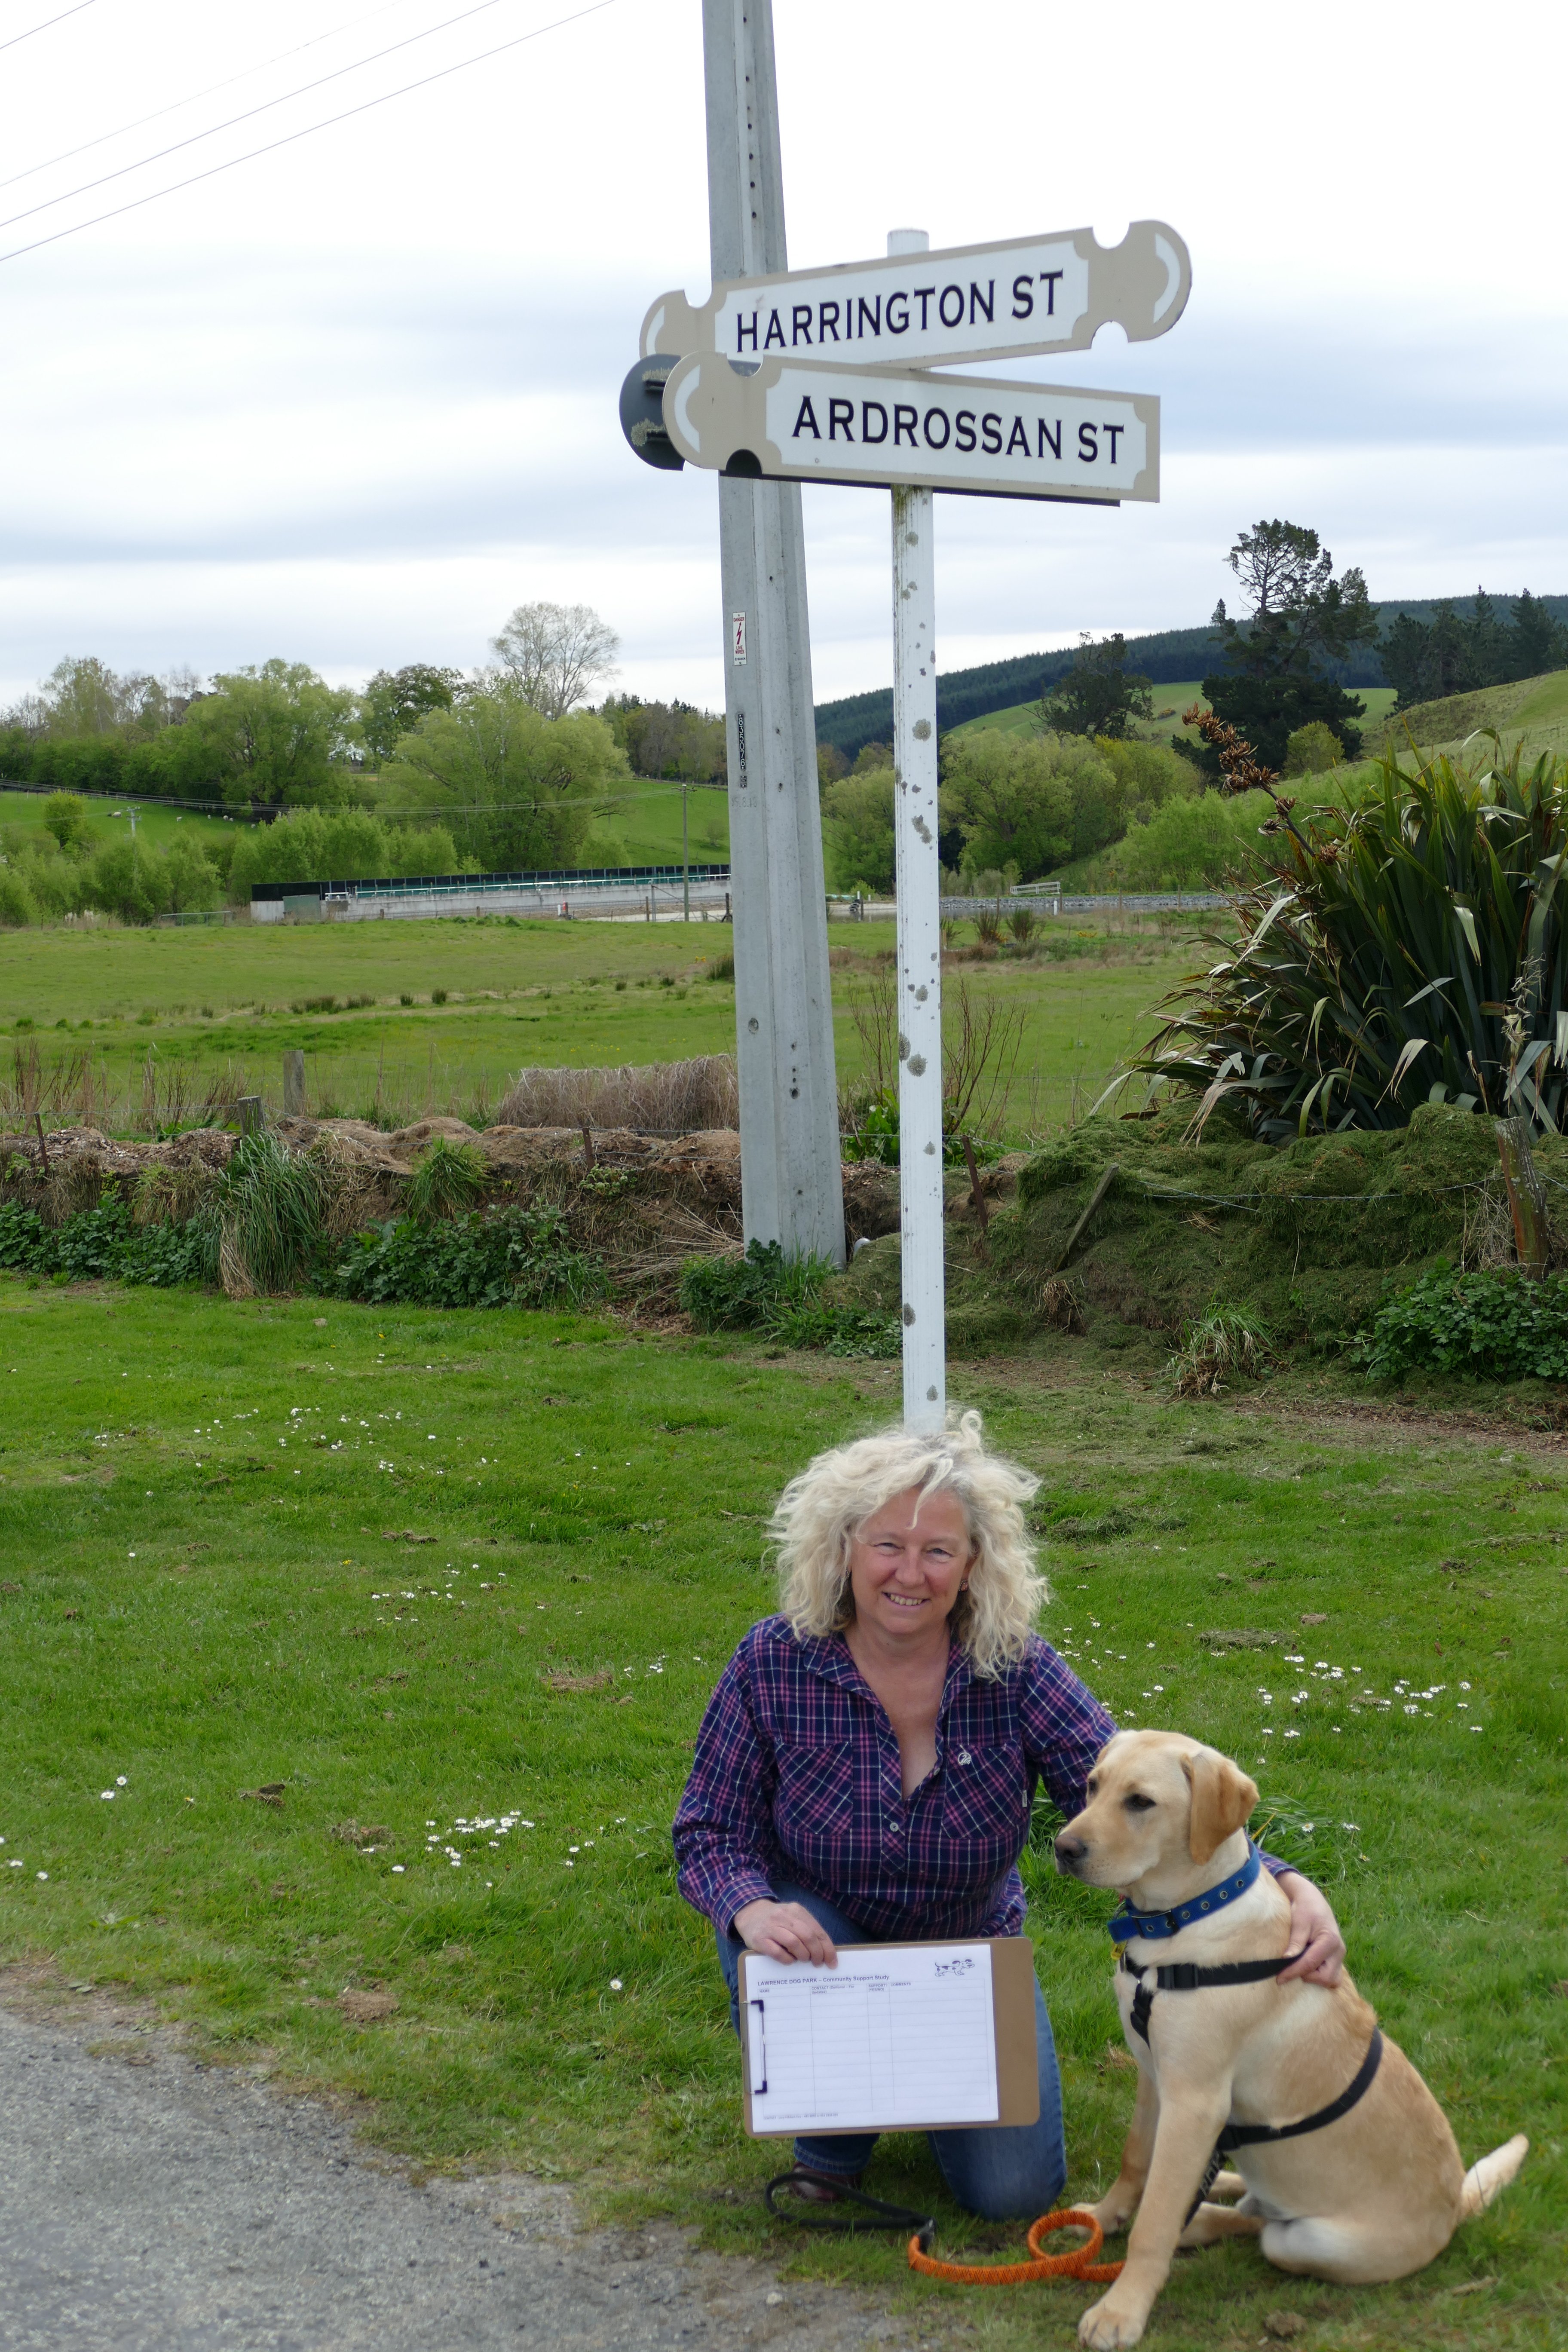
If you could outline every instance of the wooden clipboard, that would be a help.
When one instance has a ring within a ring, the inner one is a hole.
[[[1033,1944],[1027,1937],[931,1939],[986,1945],[990,1954],[999,2113],[994,2120],[953,2126],[950,2118],[937,2117],[889,2126],[864,2123],[811,2126],[807,2137],[843,2136],[880,2129],[932,2130],[956,2127],[981,2129],[1033,2125],[1040,2113]],[[748,2018],[747,1953],[741,1954],[739,1965],[742,2092],[744,2128],[749,2137],[795,2137],[796,2126],[767,2131],[753,2121],[746,2034]],[[918,1943],[906,1941],[860,1947],[845,1945],[840,1949],[888,1954],[921,1948]]]

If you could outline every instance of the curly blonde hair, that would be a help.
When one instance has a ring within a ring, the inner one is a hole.
[[[778,1548],[782,1612],[800,1638],[843,1631],[856,1615],[850,1584],[850,1544],[868,1519],[897,1495],[914,1488],[923,1496],[946,1490],[959,1498],[975,1550],[965,1591],[960,1594],[948,1622],[979,1675],[993,1679],[1023,1658],[1047,1591],[1021,1510],[1041,1483],[1033,1474],[984,1450],[980,1413],[972,1411],[952,1419],[942,1434],[921,1435],[898,1426],[821,1454],[784,1489],[769,1530]]]

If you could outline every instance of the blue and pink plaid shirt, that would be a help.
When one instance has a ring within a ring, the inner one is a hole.
[[[906,1800],[899,1741],[885,1710],[860,1675],[842,1636],[797,1638],[782,1617],[763,1620],[743,1638],[718,1683],[700,1729],[693,1769],[675,1819],[674,1838],[681,1895],[725,1929],[739,1910],[786,1881],[827,1897],[874,1937],[912,1939],[1016,1935],[1024,1923],[1025,1895],[1016,1862],[1026,1840],[1037,1781],[1070,1819],[1082,1806],[1094,1756],[1118,1728],[1112,1717],[1045,1641],[1035,1636],[1022,1663],[994,1680],[975,1675],[963,1651],[953,1647],[937,1717],[935,1768]]]

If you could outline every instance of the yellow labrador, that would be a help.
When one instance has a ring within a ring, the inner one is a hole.
[[[1517,2174],[1529,2145],[1520,2134],[1466,2172],[1445,2115],[1403,2052],[1378,2034],[1373,2011],[1345,1974],[1336,1987],[1274,1980],[1288,1951],[1289,1904],[1267,1870],[1256,1870],[1245,1825],[1258,1800],[1258,1787],[1230,1759],[1188,1738],[1149,1730],[1118,1733],[1097,1758],[1085,1807],[1056,1841],[1058,1869],[1124,1895],[1116,1985],[1127,2042],[1140,2068],[1136,2105],[1117,2182],[1093,2210],[1108,2234],[1135,2219],[1121,2275],[1080,2320],[1079,2341],[1096,2348],[1137,2345],[1176,2251],[1241,2234],[1258,2236],[1264,2254],[1281,2269],[1354,2284],[1391,2281],[1426,2264]],[[1240,2175],[1210,2169],[1224,2132]],[[1242,2197],[1235,2207],[1205,2200],[1211,2186]]]

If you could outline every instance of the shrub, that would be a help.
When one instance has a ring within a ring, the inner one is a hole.
[[[0,1267],[77,1280],[102,1279],[169,1287],[202,1279],[204,1239],[193,1225],[134,1224],[127,1206],[116,1199],[70,1218],[58,1227],[47,1226],[38,1213],[14,1202],[0,1203]]]
[[[1424,1100],[1530,1114],[1545,1129],[1563,1125],[1568,1086],[1558,1055],[1558,1009],[1568,1003],[1568,940],[1560,898],[1568,844],[1563,768],[1547,754],[1523,775],[1518,745],[1505,763],[1493,737],[1493,753],[1470,770],[1434,756],[1407,772],[1391,751],[1362,797],[1306,811],[1281,800],[1267,830],[1273,845],[1264,881],[1237,902],[1242,941],[1215,937],[1221,958],[1169,1001],[1180,1008],[1134,1066],[1201,1094],[1200,1121],[1226,1096],[1244,1108],[1255,1132],[1270,1142],[1327,1128],[1399,1128]]]
[[[1273,1359],[1272,1339],[1268,1326],[1255,1311],[1243,1306],[1228,1306],[1211,1301],[1205,1311],[1184,1330],[1182,1349],[1167,1368],[1175,1376],[1176,1394],[1184,1397],[1220,1394],[1227,1380],[1257,1377]]]
[[[781,1300],[805,1301],[832,1270],[827,1261],[812,1257],[786,1258],[781,1244],[752,1239],[743,1257],[706,1257],[689,1260],[680,1276],[679,1303],[702,1332],[756,1328],[764,1324],[771,1309]]]
[[[902,1343],[900,1318],[824,1298],[820,1293],[834,1271],[828,1260],[809,1256],[787,1258],[779,1244],[752,1240],[744,1256],[691,1259],[684,1266],[680,1285],[680,1305],[702,1331],[756,1329],[791,1348],[816,1349],[838,1357],[865,1358],[898,1355]]]
[[[10,866],[0,866],[0,928],[20,928],[28,926],[37,919],[37,908],[21,874]]]
[[[1021,947],[1027,948],[1039,925],[1039,915],[1032,908],[1021,908],[1013,910],[1007,918],[1007,928],[1015,942]]]
[[[1458,1272],[1442,1263],[1382,1308],[1356,1350],[1370,1380],[1391,1380],[1415,1369],[1502,1380],[1516,1378],[1568,1379],[1568,1279],[1559,1276],[1535,1282],[1515,1275]]]
[[[563,1213],[553,1205],[508,1206],[476,1212],[445,1224],[426,1224],[409,1218],[392,1220],[357,1236],[321,1284],[343,1297],[378,1305],[401,1303],[447,1307],[579,1307],[606,1291],[605,1272],[595,1259],[573,1248]]]
[[[1300,777],[1329,771],[1344,760],[1344,744],[1324,720],[1312,721],[1292,732],[1288,738],[1283,773],[1286,778]]]
[[[230,902],[246,903],[254,884],[388,877],[448,873],[456,870],[458,854],[449,831],[441,826],[391,825],[363,810],[295,809],[271,824],[244,830],[235,844],[227,878]]]
[[[304,1276],[322,1240],[325,1197],[320,1163],[309,1153],[293,1154],[275,1134],[266,1129],[242,1139],[194,1220],[202,1234],[204,1271],[233,1297],[280,1292],[295,1286]]]
[[[478,1203],[489,1180],[489,1167],[481,1150],[474,1144],[437,1137],[423,1154],[407,1185],[405,1197],[409,1214],[418,1223],[426,1223],[466,1212]]]
[[[1103,855],[1082,878],[1087,887],[1112,887],[1126,891],[1218,888],[1236,877],[1245,884],[1257,871],[1261,847],[1259,829],[1274,812],[1266,793],[1251,793],[1228,800],[1207,791],[1192,798],[1170,801],[1143,822],[1135,820],[1121,841]]]

